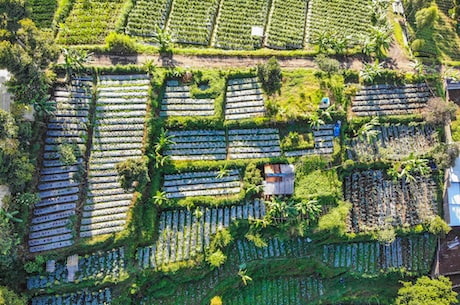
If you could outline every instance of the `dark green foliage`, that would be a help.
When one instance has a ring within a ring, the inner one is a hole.
[[[56,10],[57,6],[57,0],[29,0],[28,4],[31,12],[31,18],[36,24],[39,28],[51,28],[55,10]]]
[[[457,293],[452,290],[452,283],[447,277],[441,276],[437,279],[430,279],[428,276],[424,276],[416,280],[416,283],[408,282],[400,282],[404,285],[399,290],[395,305],[444,305],[457,304]]]
[[[44,256],[40,255],[39,255],[35,257],[35,260],[27,262],[24,266],[25,271],[30,274],[35,273],[42,273],[44,270],[44,268],[46,260]]]
[[[275,57],[271,57],[266,64],[259,64],[257,67],[257,74],[262,84],[262,87],[268,95],[272,95],[281,89],[282,74],[281,69],[279,64]]]
[[[339,61],[333,58],[330,58],[323,54],[320,54],[315,57],[315,63],[318,65],[319,69],[329,74],[334,73],[339,71],[340,65]]]
[[[141,158],[131,158],[116,164],[116,169],[118,173],[120,184],[123,189],[128,190],[134,188],[142,190],[149,181],[147,163],[147,157],[143,157]]]
[[[106,48],[109,52],[120,55],[128,55],[135,54],[137,51],[135,42],[128,35],[116,33],[117,32],[112,32],[107,36],[105,40],[106,44]]]
[[[2,286],[0,286],[0,305],[26,305],[27,303],[26,299],[25,298],[20,296],[13,291],[6,287]]]

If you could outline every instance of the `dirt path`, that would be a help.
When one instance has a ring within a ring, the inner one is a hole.
[[[255,66],[259,63],[267,61],[269,57],[239,56],[212,56],[208,55],[204,56],[196,55],[173,55],[172,58],[155,55],[122,56],[108,55],[94,55],[92,65],[105,66],[120,64],[143,64],[147,61],[152,60],[158,67],[178,67],[201,68],[238,68],[251,67]],[[400,69],[406,71],[412,71],[411,63],[402,50],[396,45],[391,48],[389,54],[392,57],[386,61],[388,67],[395,69]],[[280,57],[278,60],[282,68],[294,69],[297,68],[317,68],[313,58],[292,58]],[[344,58],[341,62],[343,67],[358,70],[362,69],[362,58],[359,56]]]

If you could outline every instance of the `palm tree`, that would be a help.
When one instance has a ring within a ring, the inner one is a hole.
[[[159,189],[153,197],[154,201],[154,203],[159,206],[160,206],[167,202],[168,200],[167,196],[165,191],[161,191]]]
[[[158,43],[160,47],[160,53],[167,53],[171,51],[170,45],[172,41],[171,36],[165,27],[164,29],[163,29],[157,25],[155,27],[155,34],[153,37],[154,41]]]
[[[358,130],[355,136],[358,136],[362,141],[364,137],[369,144],[377,137],[380,132],[380,131],[374,128],[379,125],[380,125],[378,117],[373,117],[370,121],[362,125]]]
[[[366,83],[373,83],[376,77],[381,75],[383,73],[384,69],[382,64],[377,61],[373,62],[375,63],[369,64],[365,63],[363,68],[360,72],[360,76],[362,80]]]
[[[0,208],[0,218],[2,218],[8,223],[10,220],[17,223],[22,223],[23,221],[22,219],[18,218],[15,217],[15,215],[19,214],[19,211],[15,211],[9,212],[2,208]]]
[[[157,139],[157,143],[155,145],[155,153],[157,154],[161,154],[165,149],[169,148],[170,145],[174,145],[176,143],[172,140],[173,138],[173,136],[168,136],[164,128],[161,128],[160,134],[159,135]]]
[[[248,282],[252,281],[252,278],[245,273],[247,273],[247,269],[242,270],[241,268],[238,272],[238,274],[241,278],[242,281],[245,286],[249,283]]]
[[[216,175],[216,179],[221,179],[230,175],[230,171],[231,170],[227,169],[227,163],[225,163],[224,166],[222,166],[219,170],[218,174]]]
[[[92,53],[88,53],[86,50],[76,49],[72,49],[62,48],[62,53],[64,57],[64,62],[63,66],[66,71],[66,80],[69,81],[72,74],[79,71],[84,69],[84,65],[92,61]]]
[[[371,38],[371,40],[375,46],[375,53],[377,58],[382,58],[385,56],[385,52],[389,50],[391,43],[393,39],[392,34],[392,29],[388,26],[379,26],[377,27],[371,27],[370,40]]]
[[[308,222],[316,220],[316,218],[320,215],[321,211],[321,206],[317,200],[312,200],[306,201],[302,200],[295,205],[297,210],[298,210],[300,216],[307,216]]]

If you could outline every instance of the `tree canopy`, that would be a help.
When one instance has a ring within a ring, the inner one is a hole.
[[[402,282],[403,287],[399,289],[396,301],[396,305],[444,305],[457,304],[457,293],[452,290],[452,284],[448,278],[441,276],[437,279],[432,279],[426,276],[424,276],[416,280],[416,283],[408,282]]]

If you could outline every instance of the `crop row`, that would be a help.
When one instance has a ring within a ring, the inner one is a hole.
[[[134,6],[129,15],[127,21],[126,32],[131,35],[135,36],[148,37],[154,36],[156,33],[155,25],[157,25],[161,28],[164,28],[166,24],[166,20],[171,6],[172,0],[142,0],[140,1],[135,1]]]
[[[264,101],[261,89],[256,79],[252,78],[241,79],[241,82],[246,85],[233,85],[229,83],[227,87],[225,109],[225,117],[227,120],[244,119],[260,116],[264,116],[265,112]]]
[[[304,38],[305,31],[300,30],[305,28],[307,7],[308,1],[306,0],[272,0],[272,12],[269,24],[268,23],[267,44],[270,48],[281,49],[303,49],[305,36]]]
[[[349,159],[364,162],[381,159],[387,159],[398,160],[408,156],[412,153],[423,155],[433,148],[438,143],[437,134],[432,126],[423,124],[415,126],[403,125],[388,125],[378,126],[374,128],[378,133],[376,137],[370,140],[358,137],[351,138],[349,146],[351,148],[347,151]]]
[[[86,125],[79,122],[79,116],[87,118],[91,94],[92,82],[88,82],[81,82],[69,88],[57,88],[55,94],[56,116],[49,121],[47,134],[46,132],[44,159],[38,186],[40,201],[35,205],[34,214],[32,218],[28,243],[30,252],[39,252],[68,246],[73,244],[73,228],[69,227],[70,218],[74,216],[77,202],[79,198],[80,184],[73,179],[75,173],[83,162],[78,144],[85,145]],[[71,164],[63,164],[60,151],[64,144],[68,146],[76,157],[76,162]]]
[[[96,280],[101,280],[108,277],[116,279],[125,271],[126,261],[125,263],[124,248],[118,248],[105,252],[99,252],[79,257],[78,264],[78,270],[74,279],[79,281]],[[49,288],[64,283],[68,283],[68,278],[69,274],[66,265],[66,261],[55,263],[55,271],[31,276],[27,279],[27,288],[30,290],[40,288]]]
[[[384,176],[384,173],[378,170],[361,171],[357,171],[345,177],[344,183],[345,199],[353,204],[349,220],[350,229],[355,232],[371,229],[376,229],[384,227],[388,221],[395,225],[416,225],[436,215],[437,211],[436,188],[436,182],[430,177],[416,177],[416,182],[410,182],[403,179],[399,181],[394,181]]]
[[[111,304],[112,300],[112,293],[110,288],[106,288],[102,290],[94,291],[84,290],[75,292],[56,295],[44,295],[33,297],[31,301],[31,305],[96,305],[106,305]]]
[[[232,221],[239,219],[257,219],[262,218],[265,214],[265,205],[257,200],[252,204],[220,208],[199,208],[195,211],[178,210],[163,212],[160,217],[159,230],[158,234],[159,238],[155,244],[149,247],[139,248],[137,254],[138,265],[144,268],[156,268],[166,264],[189,259],[202,252],[210,244],[211,236],[221,229],[229,227]]]

